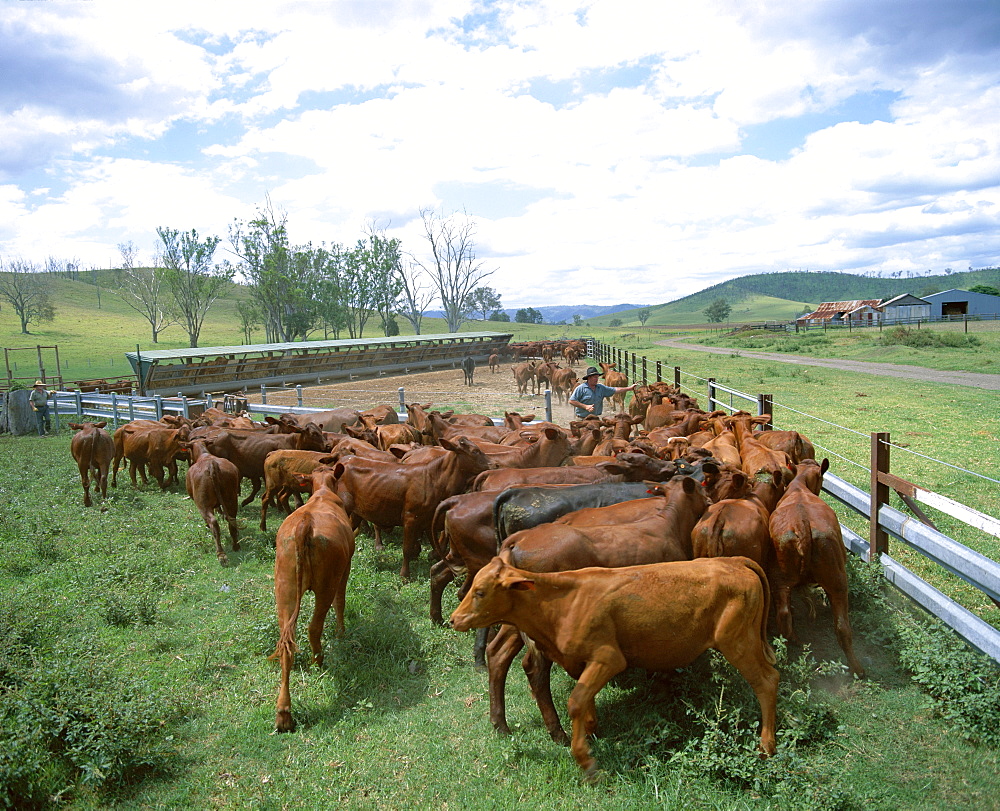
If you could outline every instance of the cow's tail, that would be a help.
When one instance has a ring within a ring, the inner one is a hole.
[[[222,489],[220,485],[221,471],[218,461],[212,461],[210,471],[210,475],[215,495],[217,508],[227,522],[236,521],[236,514],[230,516],[226,503]]]
[[[303,520],[296,523],[291,541],[294,547],[295,585],[294,605],[287,619],[280,629],[278,642],[275,650],[267,659],[272,660],[279,660],[283,653],[293,654],[299,651],[296,639],[297,622],[305,589],[306,569],[311,556],[312,536],[312,525],[310,520]]]
[[[439,560],[444,561],[447,557],[450,551],[450,542],[447,536],[445,525],[448,510],[452,506],[450,497],[440,502],[435,509],[432,520],[431,529],[431,542],[435,552]]]
[[[765,656],[768,662],[773,665],[777,662],[776,657],[767,635],[768,618],[771,600],[769,584],[765,572],[757,562],[744,557],[744,564],[756,574],[760,582],[763,596],[763,603],[760,622],[760,637]]]

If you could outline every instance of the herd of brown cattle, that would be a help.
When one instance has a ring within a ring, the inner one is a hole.
[[[702,411],[696,401],[665,383],[639,387],[627,411],[560,426],[508,411],[503,427],[484,415],[432,411],[429,404],[409,404],[405,424],[391,406],[270,417],[263,424],[211,408],[194,421],[176,417],[126,423],[109,436],[102,423],[74,424],[73,449],[89,506],[89,472],[102,496],[124,462],[147,483],[147,470],[163,489],[177,480],[177,460],[187,459],[186,490],[210,530],[220,564],[227,564],[217,513],[228,523],[233,550],[239,549],[236,515],[242,479],[251,481],[247,505],[262,488],[261,529],[272,502],[288,513],[276,535],[275,597],[281,635],[272,657],[282,662],[276,722],[279,732],[294,729],[289,687],[301,598],[308,589],[317,595],[308,633],[314,663],[323,661],[321,633],[331,605],[341,634],[346,590],[357,529],[368,521],[380,547],[384,530],[402,527],[402,578],[407,578],[424,541],[429,541],[436,557],[431,569],[431,618],[440,624],[442,589],[458,578],[460,603],[449,620],[456,630],[500,626],[487,647],[491,722],[507,733],[503,685],[515,654],[526,647],[523,666],[545,724],[554,739],[568,743],[588,778],[596,772],[586,737],[596,729],[595,694],[617,673],[630,666],[658,670],[685,666],[708,648],[719,649],[753,687],[761,707],[760,749],[774,753],[778,674],[766,630],[772,604],[779,634],[796,641],[791,612],[791,590],[816,583],[828,594],[838,640],[854,673],[864,675],[853,649],[847,602],[846,554],[835,512],[818,496],[828,460],[816,463],[812,444],[798,432],[766,430],[767,417]],[[573,736],[565,736],[552,700],[548,674],[554,661],[579,681],[568,700]]]

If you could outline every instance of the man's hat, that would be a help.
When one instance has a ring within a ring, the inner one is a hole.
[[[36,380],[33,386],[44,386],[45,384],[40,380]]]
[[[596,367],[590,366],[586,371],[584,375],[583,374],[584,379],[591,377],[589,376],[598,375],[598,377],[601,373]]]

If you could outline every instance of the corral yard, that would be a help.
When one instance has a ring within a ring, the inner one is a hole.
[[[428,566],[424,552],[409,583],[401,582],[399,533],[394,532],[384,553],[361,534],[348,588],[345,637],[336,639],[328,617],[323,667],[310,666],[305,631],[312,600],[304,605],[291,690],[298,731],[279,735],[273,729],[279,669],[267,659],[278,638],[273,593],[275,519],[269,532],[258,531],[259,501],[239,510],[242,551],[229,552],[230,567],[219,567],[205,526],[181,485],[133,488],[123,476],[106,501],[85,509],[66,431],[54,438],[0,436],[0,805],[15,807],[126,808],[509,808],[741,808],[807,809],[994,808],[1000,759],[1000,688],[997,668],[896,599],[867,565],[850,562],[854,641],[870,678],[857,681],[846,673],[824,604],[812,620],[804,603],[797,603],[796,622],[810,650],[777,648],[782,684],[779,696],[778,755],[762,762],[756,755],[758,708],[751,692],[720,655],[707,654],[684,670],[652,676],[630,670],[598,695],[599,736],[592,746],[605,775],[599,786],[584,786],[569,751],[549,740],[519,667],[512,668],[506,693],[512,736],[499,738],[489,723],[485,675],[471,668],[471,636],[433,625],[428,618]],[[458,369],[304,389],[305,406],[398,404],[398,387],[405,386],[405,400],[502,417],[504,410],[544,415],[541,396],[518,398],[508,363],[496,376],[480,366],[470,390]],[[562,719],[573,680],[556,668],[552,688]],[[296,404],[295,390],[271,391],[268,403]],[[567,425],[571,409],[554,404],[555,421]],[[447,588],[445,615],[457,605],[454,586]]]
[[[545,399],[543,395],[518,396],[510,362],[504,362],[497,373],[491,374],[488,365],[481,365],[476,368],[473,387],[466,386],[461,368],[372,379],[360,379],[340,383],[303,387],[303,406],[308,407],[337,407],[368,408],[375,404],[388,404],[399,408],[398,388],[403,387],[406,403],[432,403],[435,409],[454,409],[461,412],[472,412],[502,418],[505,411],[515,411],[522,414],[535,413],[539,419],[544,419]],[[295,388],[281,390],[268,389],[267,394],[268,404],[297,405]],[[553,421],[566,426],[573,417],[573,409],[552,395]],[[253,402],[260,403],[260,393],[251,389],[248,398]],[[582,363],[573,367],[579,377],[586,368]],[[610,402],[605,403],[605,414],[611,414]]]

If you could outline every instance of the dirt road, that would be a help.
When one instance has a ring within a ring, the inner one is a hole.
[[[737,350],[740,357],[810,366],[832,368],[869,374],[965,386],[1000,391],[1000,375],[958,371],[942,371],[907,365],[856,361],[839,359],[827,359],[783,353],[771,353],[719,347],[711,347],[685,342],[681,339],[670,339],[655,342],[657,345],[716,354],[732,355]]]

